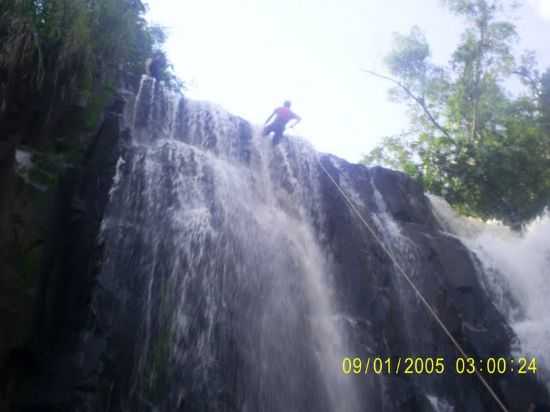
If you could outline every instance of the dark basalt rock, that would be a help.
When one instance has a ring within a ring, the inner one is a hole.
[[[97,286],[96,279],[102,256],[101,245],[98,241],[98,235],[114,174],[119,151],[120,117],[116,112],[108,112],[80,167],[69,169],[62,178],[54,204],[51,228],[43,265],[36,306],[35,323],[30,349],[34,367],[26,368],[24,377],[18,384],[18,399],[14,410],[31,411],[77,410],[86,396],[97,391],[98,380],[102,362],[101,358],[106,352],[106,336],[94,328],[94,309],[91,304],[92,293]]]
[[[431,406],[422,400],[426,393],[453,400],[457,411],[500,411],[499,407],[476,376],[457,376],[454,369],[457,350],[417,297],[411,286],[395,268],[389,256],[346,205],[331,181],[322,173],[323,200],[327,216],[327,240],[338,265],[337,288],[345,305],[344,309],[356,322],[353,334],[361,336],[352,340],[376,342],[368,351],[365,346],[356,345],[357,357],[382,356],[443,357],[447,369],[443,375],[407,376],[405,390],[396,378],[387,378],[388,398],[396,400],[395,411],[432,411]],[[378,228],[371,217],[378,212],[372,185],[365,183],[371,180],[376,188],[381,193],[389,214],[399,223],[403,234],[410,240],[410,245],[401,250],[389,246],[398,261],[468,355],[476,359],[485,359],[489,357],[511,357],[511,346],[515,338],[513,332],[491,302],[479,281],[475,258],[458,239],[442,232],[433,215],[429,202],[418,185],[404,174],[378,167],[370,169],[339,160],[340,165],[365,206],[356,205],[375,232]],[[530,399],[549,399],[545,389],[533,376],[505,375],[485,377],[511,411],[526,411]],[[327,156],[321,160],[333,178],[339,181],[339,173]],[[359,384],[367,391],[369,383],[361,379]],[[380,410],[384,402],[380,398],[378,406],[368,410]],[[364,399],[365,404],[373,405],[373,399]],[[384,239],[383,233],[377,233],[380,239]]]
[[[374,183],[382,195],[387,206],[389,212],[395,220],[404,223],[413,223],[422,224],[434,228],[437,226],[428,202],[425,200],[422,188],[409,177],[402,173],[378,167],[374,167],[370,169]]]

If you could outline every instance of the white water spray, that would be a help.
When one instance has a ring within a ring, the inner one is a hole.
[[[539,368],[538,373],[550,388],[550,308],[548,300],[550,296],[550,213],[528,224],[523,234],[518,234],[495,222],[486,224],[478,220],[459,217],[443,199],[433,196],[429,196],[437,217],[448,230],[459,237],[479,258],[483,267],[483,276],[482,280],[497,307],[507,318],[519,340],[519,345],[515,350],[517,356],[536,357]]]

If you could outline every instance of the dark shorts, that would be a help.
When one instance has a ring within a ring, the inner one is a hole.
[[[264,128],[263,135],[266,136],[270,134],[272,131],[274,134],[274,141],[278,141],[282,138],[285,127],[285,125],[281,123],[277,122],[273,122]]]

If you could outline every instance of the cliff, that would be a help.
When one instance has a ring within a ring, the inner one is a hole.
[[[516,337],[481,285],[478,260],[457,238],[442,231],[421,188],[404,174],[381,168],[369,168],[316,152],[304,141],[289,136],[275,147],[246,121],[215,106],[169,93],[152,79],[144,77],[138,94],[125,96],[126,104],[110,111],[80,167],[67,171],[57,196],[41,274],[32,339],[21,356],[29,366],[15,381],[12,398],[15,410],[207,411],[498,411],[500,407],[475,375],[458,375],[454,370],[457,350],[396,266],[397,262],[468,354],[476,358],[509,357]],[[346,357],[397,359],[405,356],[443,358],[447,369],[441,374],[342,374],[342,361]],[[548,392],[533,376],[510,374],[486,376],[486,380],[510,411],[525,411],[530,400],[548,401]],[[347,194],[368,226],[352,211],[338,188]]]

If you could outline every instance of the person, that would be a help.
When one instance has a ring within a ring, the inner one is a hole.
[[[146,63],[146,74],[154,78],[158,81],[162,80],[162,76],[167,67],[167,60],[165,54],[161,51],[156,51],[152,58],[148,59]]]
[[[286,125],[292,120],[296,121],[289,127],[291,128],[297,125],[301,120],[300,116],[299,116],[290,110],[291,105],[291,101],[285,101],[282,107],[277,108],[273,112],[265,122],[265,126],[263,132],[263,136],[267,136],[272,132],[274,132],[274,136],[273,143],[275,146],[280,140],[284,132]],[[276,118],[269,124],[272,118]]]

